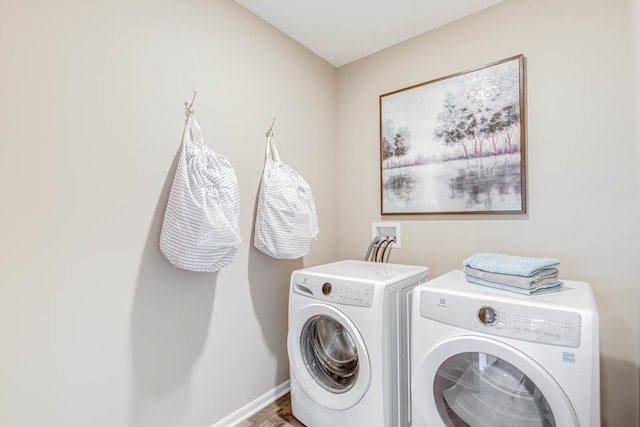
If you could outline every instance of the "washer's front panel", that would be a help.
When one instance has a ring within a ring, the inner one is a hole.
[[[346,315],[331,305],[314,303],[306,306],[292,315],[287,343],[290,366],[300,385],[313,401],[326,408],[334,410],[343,410],[351,408],[361,400],[369,388],[371,381],[371,367],[368,352],[363,338],[354,324]]]
[[[300,337],[301,354],[308,371],[317,382],[328,391],[334,393],[344,393],[353,387],[358,377],[359,366],[358,353],[354,338],[340,320],[326,315],[317,315],[308,320],[303,327]]]
[[[294,276],[293,280],[294,282],[293,291],[299,294],[305,295],[316,299],[322,301],[338,304],[368,307],[372,306],[375,288],[373,284],[334,278],[321,278],[316,276],[299,273]]]

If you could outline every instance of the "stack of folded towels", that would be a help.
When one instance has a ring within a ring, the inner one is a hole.
[[[563,282],[558,279],[559,275],[558,267],[560,263],[557,259],[514,256],[492,253],[476,253],[463,261],[463,270],[466,280],[473,283],[528,295],[535,295],[559,290],[563,286]]]

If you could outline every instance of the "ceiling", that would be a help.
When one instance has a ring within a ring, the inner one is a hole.
[[[336,67],[344,65],[373,53],[500,2],[504,0],[324,0],[316,1],[294,0],[233,0],[263,19]]]

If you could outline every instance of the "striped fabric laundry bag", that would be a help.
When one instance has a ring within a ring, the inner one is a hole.
[[[204,144],[200,128],[192,114],[188,115],[181,151],[164,218],[160,238],[160,249],[164,256],[176,267],[187,270],[201,272],[216,272],[234,260],[240,242],[239,223],[240,206],[239,187],[234,169],[226,157],[215,152]]]
[[[294,259],[308,254],[312,239],[319,233],[317,214],[310,187],[306,181],[293,169],[281,161],[272,135],[267,136],[265,163],[259,194],[255,226],[254,245],[260,251],[274,258],[283,259]]]

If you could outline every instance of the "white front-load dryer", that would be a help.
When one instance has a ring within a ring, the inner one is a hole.
[[[290,366],[292,414],[308,427],[341,427],[356,426],[379,427],[402,427],[410,425],[410,335],[409,328],[412,291],[415,286],[426,281],[428,269],[424,267],[350,260],[293,271],[290,282],[288,348]]]
[[[466,282],[462,271],[455,270],[414,289],[412,323],[413,364],[412,383],[412,397],[415,427],[469,426],[474,427],[550,427],[600,427],[599,354],[599,321],[594,298],[589,283],[568,281],[560,291],[534,296],[528,296]]]

